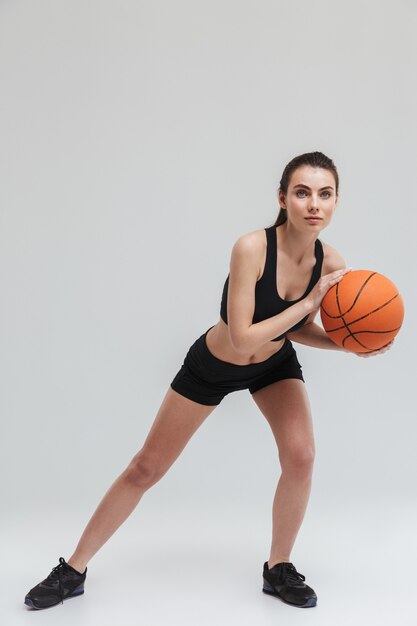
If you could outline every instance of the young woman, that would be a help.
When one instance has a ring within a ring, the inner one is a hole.
[[[25,605],[39,609],[57,604],[65,598],[83,593],[88,562],[132,512],[145,492],[167,472],[198,428],[228,393],[247,388],[270,426],[278,447],[281,472],[273,503],[273,525],[270,557],[263,565],[263,592],[281,597],[284,602],[300,607],[311,607],[317,604],[317,595],[290,561],[290,555],[304,516],[310,492],[315,449],[311,413],[301,368],[292,341],[318,348],[341,350],[313,320],[327,291],[349,271],[338,251],[321,241],[317,236],[330,223],[338,202],[339,177],[334,162],[319,151],[297,156],[285,166],[278,192],[280,212],[274,225],[241,236],[232,247],[230,271],[224,286],[219,321],[196,340],[187,352],[184,362],[171,384],[142,447],[104,496],[85,529],[74,552],[67,562],[62,557],[46,579],[31,589],[25,598]],[[392,342],[382,349],[357,356],[381,354],[391,347]]]

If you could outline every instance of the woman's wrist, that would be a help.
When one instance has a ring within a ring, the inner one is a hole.
[[[309,297],[310,296],[307,296],[301,301],[304,307],[306,314],[310,314],[315,311],[319,309],[319,307],[314,306],[314,301],[313,303]]]

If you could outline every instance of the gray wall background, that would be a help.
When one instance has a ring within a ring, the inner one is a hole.
[[[320,150],[334,159],[341,177],[340,201],[332,224],[320,237],[338,249],[354,269],[374,269],[394,280],[404,298],[406,313],[403,329],[388,354],[369,359],[295,345],[304,370],[314,416],[317,454],[311,507],[342,507],[348,517],[369,501],[383,511],[413,504],[416,487],[415,439],[417,434],[414,400],[416,335],[415,254],[416,220],[416,3],[409,0],[335,2],[219,0],[204,2],[62,0],[0,2],[1,137],[0,292],[1,458],[2,501],[7,519],[58,518],[61,511],[80,512],[79,525],[91,513],[106,489],[142,444],[166,390],[192,342],[219,318],[221,291],[228,272],[231,247],[240,234],[272,224],[278,212],[276,189],[285,163],[303,151]],[[279,468],[272,433],[247,391],[228,396],[197,432],[169,473],[145,498],[155,506],[210,506],[217,510],[262,507],[268,519]],[[36,524],[25,538],[29,547],[37,533]]]

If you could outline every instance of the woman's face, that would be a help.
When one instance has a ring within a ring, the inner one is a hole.
[[[330,221],[338,201],[338,195],[336,195],[335,180],[333,173],[329,170],[322,168],[315,168],[307,165],[303,165],[296,169],[291,176],[286,196],[280,190],[278,198],[281,206],[287,210],[287,220],[292,223],[295,227],[317,232],[326,227]]]

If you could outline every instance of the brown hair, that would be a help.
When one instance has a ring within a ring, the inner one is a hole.
[[[295,170],[304,165],[308,165],[312,167],[326,169],[332,172],[335,178],[336,188],[336,193],[338,193],[339,185],[339,176],[335,165],[332,160],[321,152],[317,151],[305,153],[294,158],[287,164],[283,172],[279,188],[286,195],[288,191],[288,187],[291,177]],[[277,218],[273,226],[278,226],[287,221],[287,211],[281,208]]]

